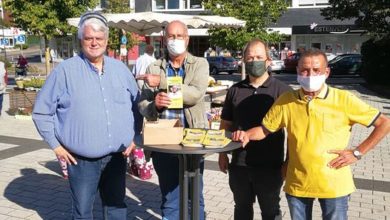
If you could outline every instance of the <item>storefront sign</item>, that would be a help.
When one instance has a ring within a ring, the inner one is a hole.
[[[292,29],[292,34],[340,34],[351,33],[351,30],[355,33],[361,33],[361,31],[356,32],[352,30],[354,30],[359,30],[357,26],[353,25],[309,25],[305,26],[293,26]]]

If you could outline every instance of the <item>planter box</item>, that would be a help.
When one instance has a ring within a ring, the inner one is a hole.
[[[10,109],[27,108],[32,108],[34,104],[36,98],[37,92],[35,91],[15,90],[14,90],[10,92],[9,97],[10,105]]]

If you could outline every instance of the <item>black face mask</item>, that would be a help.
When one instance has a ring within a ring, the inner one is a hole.
[[[267,61],[253,61],[251,62],[245,62],[245,69],[246,73],[254,77],[259,77],[263,75],[266,71],[266,66],[265,62]]]

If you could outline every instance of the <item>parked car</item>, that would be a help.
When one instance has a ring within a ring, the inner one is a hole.
[[[287,72],[296,72],[296,68],[298,64],[298,62],[300,58],[300,53],[295,53],[293,54],[284,60],[284,71]]]
[[[362,56],[359,54],[345,54],[338,56],[330,61],[328,65],[331,71],[330,76],[335,75],[354,75],[361,74],[362,66]]]
[[[210,72],[212,74],[217,74],[220,72],[227,72],[230,74],[235,73],[233,72],[238,72],[238,61],[232,57],[214,56],[210,56],[206,58],[209,64]]]
[[[332,60],[336,57],[338,57],[332,53],[325,53],[327,58],[327,60],[328,62]]]
[[[283,71],[284,69],[284,61],[276,59],[272,59],[271,63],[269,67],[268,71],[275,73],[277,73],[277,74]]]

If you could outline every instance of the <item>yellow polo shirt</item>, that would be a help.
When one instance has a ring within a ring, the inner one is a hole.
[[[288,143],[289,161],[284,191],[291,195],[299,197],[324,198],[333,198],[347,195],[351,193],[355,190],[351,171],[349,166],[344,167],[336,170],[326,166],[331,160],[337,157],[337,155],[328,153],[327,150],[337,149],[341,150],[347,148],[351,132],[351,126],[357,123],[367,126],[372,125],[380,113],[378,110],[368,105],[349,92],[325,86],[318,96],[311,100],[303,93],[301,89],[285,93],[279,97],[266,115],[262,122],[263,126],[271,132],[274,132],[284,127],[287,129],[288,137]]]

